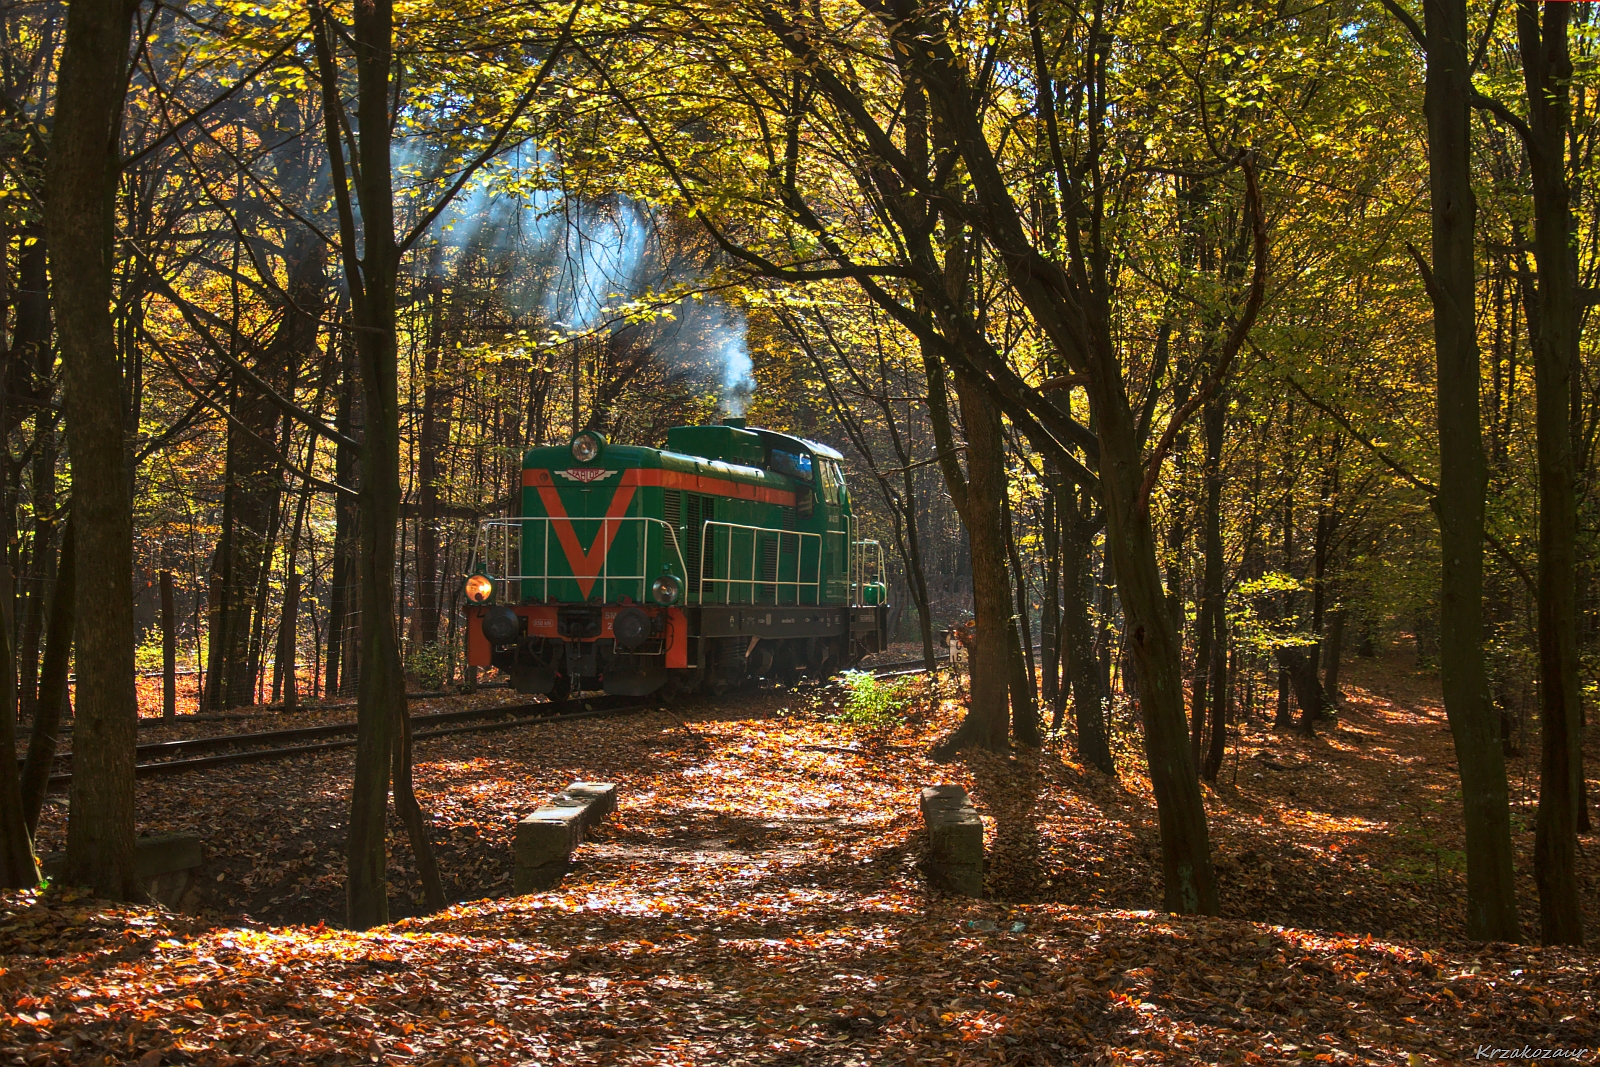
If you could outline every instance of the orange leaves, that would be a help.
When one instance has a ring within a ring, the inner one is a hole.
[[[711,707],[504,735],[421,746],[417,776],[446,868],[467,903],[360,935],[329,926],[254,926],[30,893],[0,896],[0,1062],[137,1064],[154,1053],[205,1067],[252,1064],[589,1065],[860,1062],[1029,1065],[1080,1062],[1418,1063],[1458,1059],[1474,1038],[1592,1033],[1598,974],[1592,956],[1507,948],[1432,951],[1398,940],[1219,919],[1181,919],[1153,912],[1155,830],[1147,798],[1044,752],[933,766],[922,754],[933,727],[911,727],[851,748],[829,723],[777,712],[796,696],[755,692],[732,712]],[[253,871],[260,890],[247,904],[259,917],[337,918],[341,891],[342,760],[325,759],[140,785],[143,817],[202,821],[229,894]],[[1352,835],[1375,857],[1385,823],[1371,812],[1329,812],[1301,798],[1318,819],[1258,821],[1273,794],[1256,785],[1212,809],[1238,911],[1298,908],[1329,929],[1396,891],[1352,858]],[[511,819],[575,777],[620,782],[618,817],[577,852],[578,867],[558,891],[519,898],[489,896],[508,857]],[[915,866],[921,847],[914,789],[930,780],[959,780],[982,799],[996,884],[1032,903],[953,902],[929,897]],[[280,881],[308,844],[322,878],[298,891]],[[1281,897],[1262,897],[1256,873],[1268,865]]]

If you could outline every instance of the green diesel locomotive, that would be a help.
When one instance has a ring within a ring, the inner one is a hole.
[[[533,447],[523,458],[521,515],[483,523],[475,556],[479,569],[466,580],[469,665],[499,668],[520,692],[564,696],[576,690],[601,689],[610,694],[676,696],[704,686],[718,694],[757,677],[792,684],[803,674],[831,675],[886,647],[887,610],[882,552],[877,542],[860,539],[837,452],[828,446],[728,419],[719,425],[674,427],[664,449],[611,444],[596,432],[579,432],[566,447]]]

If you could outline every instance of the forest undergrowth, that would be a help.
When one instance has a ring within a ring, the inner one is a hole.
[[[1086,769],[1057,749],[932,764],[926,750],[960,716],[951,691],[919,693],[903,726],[866,732],[834,724],[840,690],[757,691],[720,704],[427,742],[418,749],[417,785],[433,822],[453,909],[361,934],[339,930],[348,753],[138,783],[141,831],[196,829],[207,845],[204,915],[107,905],[61,890],[0,896],[0,1064],[243,1063],[908,1063],[1221,1062],[1450,1063],[1473,1059],[1477,1047],[1577,1047],[1594,1044],[1597,968],[1592,952],[1465,944],[1454,757],[1434,681],[1393,658],[1353,665],[1343,715],[1313,740],[1248,724],[1208,799],[1224,917],[1178,918],[1150,911],[1160,900],[1155,813],[1126,708],[1118,714],[1118,783]],[[553,892],[511,899],[509,859],[515,818],[574,778],[617,781],[621,810],[579,850],[577,869]],[[917,788],[938,780],[965,783],[985,817],[990,859],[988,902],[931,897],[921,877]],[[1530,865],[1533,800],[1511,760],[1520,868]],[[416,885],[399,825],[392,830],[391,887]],[[60,847],[63,815],[52,806],[40,835],[43,850]],[[1592,910],[1597,870],[1590,838],[1579,877]],[[1521,886],[1525,931],[1534,926],[1532,877]]]

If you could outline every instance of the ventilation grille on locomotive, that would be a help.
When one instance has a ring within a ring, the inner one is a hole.
[[[762,554],[761,572],[765,583],[776,583],[778,574],[779,542],[781,537],[773,532],[761,535],[761,548]],[[759,595],[762,601],[777,604],[777,584],[763,584]]]
[[[695,566],[697,583],[699,574],[707,574],[713,578],[718,577],[716,566],[716,536],[697,540],[692,548],[697,562]],[[716,498],[707,496],[699,497],[700,515],[697,525],[716,521]],[[722,593],[721,602],[728,602],[726,585],[722,585],[714,588]],[[693,507],[691,504],[691,521],[695,521],[693,517]]]
[[[702,498],[696,494],[688,494],[687,506],[686,564],[690,595],[698,596],[700,591],[702,550],[703,519],[701,505]]]

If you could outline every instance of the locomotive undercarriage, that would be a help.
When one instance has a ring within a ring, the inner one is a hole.
[[[863,656],[878,650],[877,629],[780,638],[748,634],[690,637],[686,668],[668,668],[664,637],[653,635],[628,650],[613,638],[589,637],[591,629],[578,619],[570,622],[564,610],[559,629],[563,637],[522,636],[514,644],[493,649],[492,665],[509,676],[518,692],[549,695],[559,700],[578,690],[602,690],[609,694],[639,696],[659,693],[668,700],[704,689],[718,696],[758,680],[792,687],[805,677],[825,678],[856,665]]]
[[[646,642],[634,651],[620,650],[615,639],[569,640],[527,637],[510,647],[497,649],[492,654],[492,665],[509,676],[516,691],[532,694],[548,694],[559,700],[575,689],[604,689],[607,693],[621,695],[646,695],[659,689],[669,678],[660,638]]]

